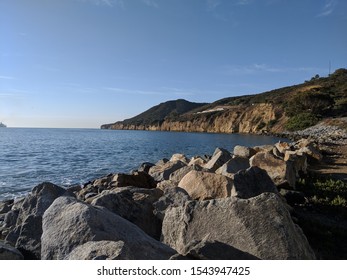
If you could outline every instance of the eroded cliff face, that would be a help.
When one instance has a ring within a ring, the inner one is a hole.
[[[283,126],[286,120],[282,109],[270,103],[260,103],[258,104],[253,104],[250,106],[236,106],[220,107],[214,111],[206,112],[200,112],[193,114],[181,116],[181,117],[175,120],[167,119],[159,123],[151,125],[142,125],[126,124],[120,122],[102,127],[103,128],[125,130],[178,131],[195,132],[228,133],[255,133],[253,134],[268,132],[277,133],[283,131]]]

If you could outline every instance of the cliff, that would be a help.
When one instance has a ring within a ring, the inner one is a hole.
[[[340,69],[328,77],[321,78],[317,76],[301,84],[282,88],[254,95],[225,98],[209,104],[203,103],[194,103],[184,100],[169,101],[155,106],[133,118],[111,124],[102,125],[101,129],[138,130],[150,130],[173,131],[230,133],[281,133],[288,130],[294,131],[304,129],[313,125],[324,119],[347,116],[347,69]]]

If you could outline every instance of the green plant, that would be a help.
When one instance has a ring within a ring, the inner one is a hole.
[[[309,199],[312,203],[323,206],[343,207],[347,207],[347,183],[340,180],[309,178],[304,179],[300,179],[297,184],[298,188],[305,193],[305,194]]]
[[[307,112],[314,114],[323,114],[331,109],[334,104],[334,101],[330,94],[321,92],[316,90],[312,90],[303,92],[300,92],[296,94],[287,102],[285,110],[287,115],[290,117],[296,116],[295,115]]]
[[[286,125],[286,129],[290,131],[293,131],[302,130],[314,125],[319,121],[319,119],[317,115],[310,113],[300,113],[300,114],[293,116],[287,121]]]

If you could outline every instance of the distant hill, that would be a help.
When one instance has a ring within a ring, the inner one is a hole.
[[[151,108],[135,117],[119,122],[101,126],[105,129],[128,129],[151,130],[216,132],[226,132],[261,133],[268,132],[277,133],[289,130],[298,130],[314,125],[319,121],[326,118],[347,117],[347,69],[338,69],[328,77],[321,77],[317,75],[304,83],[273,90],[258,94],[225,98],[221,99],[209,104],[203,103],[192,103],[183,99],[165,102]]]
[[[152,125],[157,124],[163,121],[167,118],[175,118],[185,113],[193,110],[202,106],[206,105],[208,103],[195,103],[187,101],[183,99],[177,99],[179,100],[168,101],[155,106],[140,114],[130,119],[126,119],[120,123],[127,125]],[[108,125],[103,125],[102,128],[109,128],[112,124]]]

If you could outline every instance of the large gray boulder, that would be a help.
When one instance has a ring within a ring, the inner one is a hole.
[[[175,171],[187,165],[181,161],[177,160],[179,161],[169,161],[165,163],[160,165],[156,165],[150,168],[149,173],[154,179],[154,180],[160,182],[158,181],[168,180],[171,174]]]
[[[229,160],[233,157],[232,156],[230,152],[222,148],[216,148],[212,157],[203,167],[213,172],[214,172]]]
[[[202,169],[202,167],[198,165],[193,165],[191,166],[185,166],[175,171],[171,174],[170,175],[169,180],[177,184],[180,182],[183,177],[191,171],[194,170],[201,171]]]
[[[300,228],[294,224],[288,211],[281,199],[277,194],[271,193],[264,193],[258,196],[248,199],[241,199],[233,197],[206,201],[192,201],[188,202],[183,206],[168,209],[164,217],[162,233],[162,241],[178,251],[182,255],[188,254],[189,248],[189,244],[194,240],[219,241],[261,259],[315,259],[314,254]]]
[[[111,183],[112,187],[127,187],[129,186],[143,188],[155,188],[156,184],[153,178],[145,172],[140,171],[136,171],[131,174],[118,173],[113,176],[112,181]]]
[[[186,247],[188,253],[184,256],[188,259],[207,260],[258,260],[258,258],[252,255],[237,249],[227,244],[214,240],[210,241],[206,240],[200,241],[194,241]]]
[[[202,167],[205,163],[206,165],[206,160],[200,156],[196,156],[192,157],[188,164],[188,166],[200,166]]]
[[[16,213],[17,210],[14,210],[14,217],[12,217],[12,223],[15,219],[15,225],[6,237],[6,241],[12,244],[23,253],[26,258],[35,259],[40,259],[41,247],[42,223],[42,217],[47,208],[52,204],[54,200],[64,194],[67,191],[63,188],[47,182],[45,182],[32,189],[31,193],[26,196],[17,214]],[[10,213],[7,214],[10,218]]]
[[[157,201],[153,204],[154,210],[154,214],[162,221],[165,215],[166,210],[170,207],[175,207],[184,205],[187,201],[191,200],[190,196],[188,194],[184,189],[177,187],[170,187],[164,189],[164,195]]]
[[[127,249],[131,252],[135,259],[152,259],[156,260],[163,259],[168,259],[177,252],[169,247],[150,237],[138,227],[121,217],[102,207],[92,206],[86,203],[81,202],[71,197],[59,197],[46,211],[43,217],[43,232],[41,240],[42,246],[41,254],[43,259],[64,259],[77,247],[91,241],[123,241]]]
[[[233,152],[234,156],[239,157],[246,158],[248,159],[253,156],[257,152],[252,148],[248,147],[239,145],[236,145],[233,150]]]
[[[183,154],[177,153],[175,154],[173,154],[170,159],[171,162],[174,162],[181,161],[186,164],[188,164],[190,160]]]
[[[154,209],[153,204],[162,196],[163,192],[159,189],[154,189],[132,188],[127,187],[123,188],[116,188],[112,190],[103,192],[92,200],[91,204],[95,206],[101,206],[106,208],[112,212],[135,224],[145,232],[152,237],[159,240],[161,233],[161,221],[153,213]]]
[[[204,200],[218,198],[224,198],[230,196],[232,191],[233,183],[232,179],[225,176],[213,173],[193,170],[183,177],[179,183],[179,187],[185,190],[189,195],[193,199],[200,200]]]
[[[298,178],[303,174],[307,174],[307,169],[308,165],[307,162],[307,158],[306,154],[302,153],[298,151],[286,151],[284,156],[284,160],[293,162],[293,164],[295,172],[296,177]]]
[[[20,251],[19,251],[15,248],[9,245],[4,243],[5,242],[0,241],[0,260],[23,260],[24,258]]]
[[[265,170],[277,186],[287,183],[290,187],[295,188],[296,177],[296,173],[295,171],[293,162],[289,161],[285,161],[276,157],[270,152],[259,152],[250,158],[250,166],[257,166],[260,168]]]
[[[125,244],[123,241],[110,241],[104,240],[106,241],[90,241],[78,246],[69,254],[63,259],[68,260],[127,260],[136,259],[136,257],[127,252]]]
[[[234,175],[233,196],[246,199],[260,195],[261,193],[268,192],[279,193],[275,185],[265,170],[259,169],[261,168],[254,166],[256,167],[251,167],[245,170],[240,171]]]
[[[250,167],[249,160],[249,159],[242,157],[234,157],[231,159],[222,166],[216,170],[215,174],[219,174],[230,177],[232,178],[234,174],[240,171],[240,170],[244,170]]]

